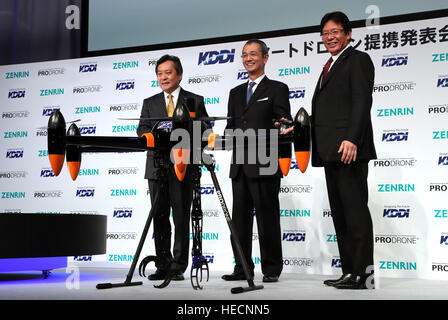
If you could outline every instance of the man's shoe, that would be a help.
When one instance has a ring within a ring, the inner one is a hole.
[[[263,276],[263,280],[262,281],[266,283],[277,282],[278,282],[279,277],[277,276]]]
[[[181,273],[174,273],[173,275],[172,273],[171,280],[174,281],[181,281],[185,280],[183,274]]]
[[[155,273],[148,276],[148,279],[151,280],[164,280],[166,276],[166,272],[163,270],[161,270],[157,269]]]
[[[224,275],[221,278],[226,281],[231,281],[246,280],[246,276],[243,274],[238,273],[234,272],[232,274]],[[253,279],[253,275],[252,278],[250,279]]]
[[[353,275],[350,277],[345,279],[334,285],[333,286],[338,289],[374,289],[374,284],[373,282],[368,284],[366,282],[369,277],[370,276],[357,276]]]
[[[336,279],[329,280],[325,280],[323,283],[328,286],[333,286],[338,283],[346,279],[351,277],[351,274],[343,274],[340,278]]]

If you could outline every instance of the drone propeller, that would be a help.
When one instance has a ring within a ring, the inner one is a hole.
[[[172,121],[173,119],[173,117],[155,117],[151,118],[118,118],[118,120],[142,120],[161,121]],[[203,117],[195,118],[195,117],[191,119],[197,121],[207,121],[226,120],[231,119],[233,118],[231,117]],[[233,117],[234,120],[236,118],[234,117]]]
[[[81,121],[81,119],[78,119],[71,121],[65,123],[68,124],[75,123]],[[44,126],[46,127],[40,127],[37,129],[41,130],[45,130],[48,129],[48,126]]]

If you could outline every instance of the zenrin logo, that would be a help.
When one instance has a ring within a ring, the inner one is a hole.
[[[4,132],[4,139],[19,138],[23,138],[28,136],[28,131],[7,131],[9,132]]]
[[[446,139],[448,139],[448,131],[433,131],[433,140]]]
[[[202,240],[219,240],[219,234],[217,233],[202,233]],[[193,233],[190,233],[190,240],[194,239],[193,238]]]
[[[41,89],[40,92],[40,96],[45,96],[60,95],[64,94],[64,88],[56,88],[52,89]]]
[[[122,255],[113,254],[109,254],[109,262],[123,262],[121,261],[128,262],[132,262],[134,258],[134,255],[128,255],[120,254]]]
[[[446,209],[434,209],[435,214],[434,217],[437,218],[448,218],[448,210]]]
[[[398,107],[394,108],[382,108],[377,110],[377,117],[385,117],[398,116],[402,116],[413,115],[414,111],[413,107]]]
[[[217,63],[221,64],[226,63],[234,63],[235,49],[234,49],[229,50],[213,51],[203,52],[199,53],[198,65],[212,65]]]
[[[83,107],[75,107],[75,114],[93,113],[96,113],[101,112],[101,107],[99,106],[87,106]]]
[[[110,195],[111,197],[120,196],[136,196],[137,194],[137,189],[113,189],[109,190],[111,191]]]
[[[136,132],[138,125],[113,125],[112,127],[112,131],[113,133],[124,132]]]
[[[28,78],[29,76],[29,71],[20,71],[18,72],[6,72],[5,75],[5,79],[11,79],[24,78]]]
[[[408,271],[413,270],[417,270],[417,263],[415,262],[392,261],[379,261],[379,269],[382,270],[406,270]]]
[[[406,192],[415,191],[415,185],[413,184],[378,184],[378,192]]]

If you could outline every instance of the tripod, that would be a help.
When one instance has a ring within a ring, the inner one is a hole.
[[[130,268],[125,281],[122,283],[105,283],[97,284],[96,289],[105,289],[117,287],[137,286],[143,284],[143,281],[132,282],[132,278],[138,261],[153,218],[158,214],[158,208],[160,207],[161,195],[165,190],[168,184],[168,178],[170,163],[166,156],[156,153],[154,160],[158,165],[159,169],[157,172],[160,188],[156,191],[154,202],[152,206],[146,222]],[[145,262],[156,261],[167,264],[168,260],[164,262],[154,256],[149,256]],[[158,288],[162,288],[167,286],[171,280],[169,275],[162,284],[154,287]]]

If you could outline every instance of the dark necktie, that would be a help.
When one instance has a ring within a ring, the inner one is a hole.
[[[253,93],[252,89],[253,87],[256,83],[254,82],[250,82],[249,85],[247,92],[246,101],[246,103],[247,105]]]
[[[324,80],[327,75],[332,62],[333,62],[333,60],[331,56],[327,62],[324,67],[323,72],[321,83],[323,83]]]

